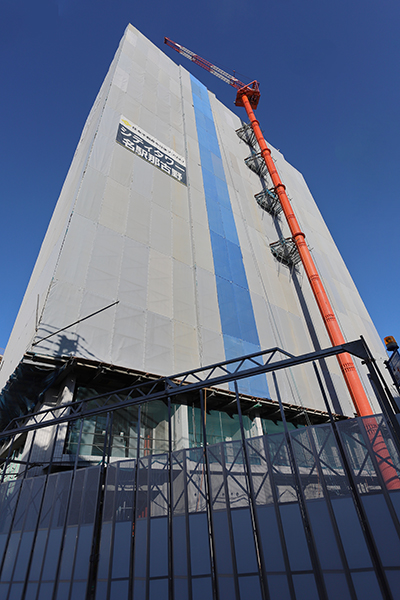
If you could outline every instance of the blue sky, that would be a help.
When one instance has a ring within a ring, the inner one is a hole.
[[[400,4],[395,0],[335,0],[254,0],[250,3],[233,0],[204,0],[201,4],[179,0],[143,2],[128,0],[2,0],[0,7],[1,155],[0,159],[1,227],[2,258],[0,265],[2,286],[0,320],[0,349],[6,345],[43,238],[87,116],[129,21],[177,62],[181,62],[226,104],[233,108],[234,90],[162,44],[165,35],[227,70],[235,70],[242,81],[260,80],[262,96],[257,114],[266,138],[303,174],[381,336],[394,335],[400,343],[399,296],[400,291],[399,252],[400,78]]]

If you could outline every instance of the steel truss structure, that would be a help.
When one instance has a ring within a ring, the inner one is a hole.
[[[177,397],[181,394],[189,394],[207,388],[219,386],[255,376],[290,368],[298,365],[322,360],[332,356],[337,356],[346,352],[363,360],[367,367],[375,389],[378,390],[380,401],[387,416],[396,409],[393,398],[383,378],[381,377],[365,341],[362,339],[299,356],[295,356],[277,347],[188,371],[168,377],[162,377],[155,380],[140,382],[128,387],[116,390],[111,393],[92,397],[80,402],[72,402],[31,413],[12,420],[0,434],[0,441],[25,432],[82,418],[114,411],[155,400]]]
[[[334,348],[297,357],[275,349],[154,381],[138,384],[110,394],[41,411],[12,423],[2,434],[11,448],[3,463],[0,527],[1,595],[7,599],[60,598],[97,599],[197,599],[250,598],[266,600],[316,598],[327,600],[346,597],[362,600],[371,592],[374,598],[395,599],[400,565],[400,492],[389,490],[381,473],[381,461],[388,461],[400,475],[400,446],[399,427],[390,395],[363,339]],[[328,422],[289,430],[285,408],[277,390],[278,407],[284,430],[280,433],[249,438],[244,426],[243,405],[237,381],[261,373],[276,371],[311,361],[326,406]],[[384,414],[338,421],[332,414],[317,361],[346,351],[364,361]],[[216,444],[208,444],[206,389],[231,382],[240,426],[240,439]],[[197,396],[201,408],[202,446],[176,449],[173,440],[173,406],[189,394]],[[135,459],[117,461],[110,456],[112,423],[118,411],[128,406],[137,410],[137,450]],[[162,454],[153,454],[140,430],[141,414],[153,402],[162,401],[167,405],[167,448]],[[88,418],[100,414],[106,415],[97,462],[83,468],[81,439]],[[57,440],[68,422],[79,422],[79,438],[71,463],[60,465]],[[12,440],[23,435],[30,436],[26,456],[19,461],[20,472],[12,474]],[[51,434],[46,448],[41,448],[43,459],[39,476],[36,436],[47,427]],[[381,437],[390,453],[379,456],[375,440]],[[370,439],[373,425],[375,439]]]

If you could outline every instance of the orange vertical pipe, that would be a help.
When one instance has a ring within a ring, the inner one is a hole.
[[[281,180],[271,156],[271,152],[266,143],[247,96],[243,95],[242,100],[258,143],[264,160],[270,175],[292,235],[297,247],[302,262],[332,344],[339,345],[345,343],[343,336],[324,288],[305,240],[305,235],[301,230],[286,193],[284,185]],[[346,353],[338,356],[339,364],[358,415],[363,416],[372,415],[372,410],[350,355]]]
[[[305,240],[305,235],[301,230],[281,180],[271,156],[271,152],[266,143],[247,96],[243,93],[241,100],[245,108],[276,192],[279,198],[286,219],[313,292],[331,342],[335,346],[345,343],[344,338]],[[337,356],[340,367],[357,414],[361,416],[370,416],[373,412],[351,357],[347,352]],[[382,476],[388,489],[400,489],[400,482],[384,440],[380,432],[376,432],[378,425],[373,417],[365,422],[366,430],[373,446]]]

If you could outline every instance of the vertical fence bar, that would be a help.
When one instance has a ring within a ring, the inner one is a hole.
[[[42,509],[47,487],[48,482],[48,478],[51,473],[51,469],[55,451],[59,426],[58,424],[56,427],[53,444],[50,457],[48,472],[46,479],[44,483],[44,487],[41,499],[39,506],[37,520],[35,527],[33,539],[36,540],[37,534],[38,532]],[[26,571],[26,575],[21,598],[24,598],[26,593],[27,588],[29,579],[28,578],[31,567],[35,545],[33,542],[28,563]],[[48,543],[48,535],[47,537],[43,555],[45,557]],[[40,582],[42,576],[44,565],[44,560],[42,563],[40,576],[39,581]],[[56,585],[56,581],[54,585]],[[11,585],[10,588],[11,591]]]
[[[291,467],[296,483],[297,495],[308,547],[310,555],[320,600],[328,600],[327,592],[325,586],[321,567],[313,538],[312,530],[308,516],[306,504],[302,488],[300,474],[296,462],[288,429],[282,401],[277,383],[275,372],[272,372],[275,388],[284,427],[284,430]]]
[[[352,600],[357,600],[357,597],[346,556],[333,509],[330,496],[322,469],[314,437],[314,428],[307,427],[308,436],[314,457],[317,471],[318,472],[319,480],[322,486],[325,500],[327,505],[328,511],[335,537],[346,578]]]
[[[188,600],[192,600],[193,596],[192,591],[192,584],[191,586],[192,579],[191,556],[190,539],[189,516],[188,486],[187,459],[187,453],[190,450],[183,450],[183,465],[184,487],[185,522],[186,542],[187,558],[187,574],[188,596]]]
[[[383,597],[389,600],[393,598],[387,582],[386,576],[375,543],[363,505],[357,487],[354,477],[353,471],[348,461],[341,437],[331,411],[318,369],[315,363],[313,362],[314,369],[321,392],[330,418],[333,431],[340,455],[344,470],[346,474],[353,500],[364,536]]]
[[[114,413],[107,412],[107,418],[103,445],[102,458],[100,470],[98,494],[95,515],[91,554],[86,595],[86,600],[94,600],[95,596],[97,579],[97,574],[101,536],[103,510],[104,504],[105,489],[107,466],[111,452],[112,434],[112,426]]]
[[[214,533],[211,504],[212,501],[211,496],[211,488],[209,464],[207,449],[206,419],[205,415],[204,396],[204,392],[202,388],[200,391],[201,416],[203,435],[203,451],[204,455],[205,477],[206,499],[208,523],[210,552],[211,571],[213,586],[213,594],[214,600],[219,600],[219,591],[218,586],[216,564],[215,559],[216,555],[214,539]]]
[[[26,477],[28,471],[28,467],[32,453],[37,430],[34,430],[32,437],[31,445],[29,449],[27,458],[25,462],[25,469],[23,473],[22,479],[18,490],[17,497],[14,510],[12,517],[10,521],[9,530],[6,543],[4,549],[3,558],[0,565],[0,573],[2,573],[9,543],[11,535],[17,509],[18,504],[20,497],[24,481]]]
[[[264,559],[259,526],[256,508],[256,504],[249,457],[244,428],[239,394],[237,382],[235,380],[234,385],[240,428],[241,432],[242,444],[249,488],[250,504],[250,512],[254,539],[261,586],[262,595],[264,600],[269,600],[269,594],[265,569],[265,563]]]
[[[224,442],[219,444],[221,452],[221,464],[223,471],[222,475],[225,497],[228,527],[229,533],[231,554],[232,556],[232,563],[235,592],[236,592],[236,598],[240,598],[240,594],[238,573],[236,556],[235,549],[235,544],[232,521],[231,509],[230,502],[231,504],[227,479],[227,469],[224,450],[225,446]]]
[[[172,430],[171,399],[168,395],[168,467],[169,465],[168,490],[168,575],[169,583],[168,581],[169,600],[173,600],[174,596],[173,567],[173,529],[172,525],[173,497],[173,475],[172,452]]]
[[[133,505],[132,526],[131,549],[129,577],[129,598],[133,598],[134,580],[134,567],[135,545],[136,512],[137,508],[137,502],[138,480],[139,468],[140,446],[140,436],[141,414],[142,405],[140,403],[138,407],[137,426],[137,444],[136,453],[135,472],[133,496]]]
[[[279,501],[275,484],[273,481],[273,469],[269,451],[267,444],[267,436],[264,434],[263,439],[264,450],[268,469],[271,481],[271,490],[273,499],[273,503],[282,549],[285,567],[291,599],[292,600],[296,600],[295,592],[292,574],[289,559],[288,551],[285,538],[284,533],[281,515],[279,509]]]

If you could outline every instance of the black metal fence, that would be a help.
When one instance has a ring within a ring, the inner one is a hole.
[[[229,375],[234,384],[240,439],[209,445],[207,435],[207,417],[203,387],[195,383],[201,412],[202,446],[176,449],[173,433],[173,394],[165,387],[167,447],[161,454],[147,445],[140,428],[142,411],[153,398],[130,399],[137,409],[136,457],[119,461],[111,456],[114,411],[106,403],[104,427],[97,442],[99,453],[84,464],[81,448],[85,416],[76,410],[76,451],[67,455],[57,441],[65,437],[66,421],[50,410],[44,419],[9,429],[10,451],[3,463],[3,479],[0,488],[0,597],[6,600],[123,599],[230,600],[397,599],[400,587],[400,447],[397,435],[398,422],[391,409],[390,399],[373,364],[369,366],[376,391],[387,396],[381,401],[385,415],[336,421],[289,430],[279,396],[283,432],[249,438],[234,373]],[[12,438],[27,434],[26,451],[19,458],[12,455]],[[325,391],[315,365],[323,396]]]

